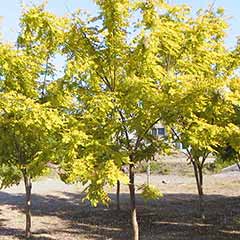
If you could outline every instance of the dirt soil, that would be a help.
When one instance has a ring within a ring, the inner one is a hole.
[[[151,182],[159,187],[164,194],[162,199],[145,203],[139,195],[137,197],[138,219],[140,227],[140,240],[147,240],[221,240],[240,239],[240,172],[227,172],[215,175],[207,175],[205,178],[205,195],[206,219],[203,223],[198,216],[198,197],[196,193],[195,179],[191,176],[187,176],[167,175],[168,176],[155,175],[151,177]],[[32,224],[33,235],[32,239],[54,240],[126,240],[131,239],[131,229],[129,219],[129,198],[127,186],[122,186],[121,197],[121,212],[116,211],[116,204],[115,200],[116,196],[113,189],[111,194],[112,202],[109,208],[102,206],[95,208],[91,207],[88,203],[82,203],[81,188],[75,185],[67,185],[55,179],[48,178],[33,183],[33,226]],[[0,192],[0,239],[23,239],[25,222],[24,209],[24,187],[21,183],[19,186],[13,187]],[[146,181],[146,176],[142,174],[136,177],[137,186]]]

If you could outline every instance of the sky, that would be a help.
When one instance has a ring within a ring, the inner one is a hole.
[[[215,2],[214,6],[219,7],[223,7],[225,10],[225,14],[228,18],[228,22],[230,26],[226,43],[229,48],[233,47],[236,42],[236,38],[239,34],[240,37],[240,16],[239,12],[240,6],[240,0],[169,0],[167,1],[173,4],[186,4],[192,6],[194,12],[195,11],[200,8],[207,8],[207,6],[213,2]],[[0,31],[3,35],[4,40],[10,41],[14,41],[17,35],[18,29],[19,18],[21,14],[21,3],[23,2],[26,4],[37,4],[43,2],[42,0],[0,0],[0,14],[3,18],[0,24]],[[96,12],[96,8],[92,0],[48,0],[48,9],[58,15],[62,15],[70,13],[79,8],[85,9],[92,13]]]

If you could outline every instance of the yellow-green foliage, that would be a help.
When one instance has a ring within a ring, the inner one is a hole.
[[[150,131],[154,124],[161,121],[181,134],[181,141],[192,147],[197,158],[203,153],[215,151],[215,146],[229,141],[236,149],[239,136],[239,122],[236,117],[236,106],[239,107],[239,81],[235,70],[239,65],[239,44],[232,52],[225,48],[224,39],[227,27],[222,10],[209,9],[205,11],[200,11],[195,15],[191,14],[191,9],[185,5],[171,6],[164,1],[124,0],[95,0],[99,11],[96,16],[85,15],[81,10],[68,17],[58,17],[45,10],[45,4],[24,10],[21,20],[21,28],[18,40],[18,48],[0,43],[0,68],[2,97],[11,98],[13,109],[1,101],[2,109],[9,107],[11,114],[19,116],[8,121],[5,114],[1,115],[1,119],[7,127],[19,123],[19,128],[15,133],[26,148],[27,167],[34,172],[37,165],[45,166],[46,161],[42,157],[58,163],[62,171],[62,176],[66,182],[81,182],[87,186],[87,198],[95,205],[100,200],[106,203],[108,199],[103,186],[115,184],[118,179],[125,181],[120,169],[123,164],[135,164],[157,153],[167,151],[167,139],[151,136]],[[65,59],[64,71],[59,78],[52,60],[59,54]],[[60,128],[61,122],[58,113],[65,116],[64,127],[57,133],[57,144],[52,137],[55,130]],[[47,147],[54,145],[55,154],[47,154]],[[14,147],[11,133],[9,138],[2,139]],[[14,90],[14,96],[7,95],[6,94]],[[231,89],[230,93],[226,94],[226,89]],[[11,153],[8,158],[12,158]]]
[[[15,92],[6,93],[0,93],[0,157],[1,179],[2,187],[6,187],[20,181],[22,170],[26,171],[28,176],[34,178],[43,174],[46,170],[48,161],[54,154],[54,142],[55,144],[54,134],[58,132],[61,128],[63,123],[62,119],[56,110],[49,108],[47,104],[44,105],[40,104],[33,100]]]
[[[137,189],[141,190],[141,194],[143,198],[145,201],[154,200],[161,199],[159,198],[163,197],[163,195],[158,188],[152,185],[144,184],[142,185]]]

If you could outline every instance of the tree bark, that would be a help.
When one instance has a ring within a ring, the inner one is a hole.
[[[148,158],[147,163],[147,185],[149,186],[150,185],[150,181],[151,169],[151,165],[150,164],[151,162]]]
[[[117,184],[117,197],[116,195],[117,199],[117,211],[121,210],[120,209],[120,182],[118,179]]]
[[[131,218],[133,234],[132,240],[139,240],[139,229],[137,220],[136,205],[135,187],[134,182],[134,169],[133,171],[134,166],[135,165],[131,164],[129,166],[129,187],[130,195],[131,213]]]
[[[239,172],[240,170],[240,164],[238,160],[236,162]]]
[[[27,175],[25,170],[23,173],[25,188],[26,195],[25,208],[26,221],[25,236],[26,239],[30,239],[31,237],[31,193],[32,187],[31,178],[28,176]]]
[[[194,168],[194,172],[197,185],[197,187],[199,198],[199,209],[200,215],[202,220],[205,220],[205,216],[204,201],[203,183],[203,174],[202,170],[203,170],[202,166],[197,165],[197,163],[193,161],[192,163]]]
[[[199,184],[200,182],[199,191],[199,199],[200,211],[202,220],[205,220],[205,216],[204,201],[203,185],[203,168],[200,166],[198,166],[199,178]]]

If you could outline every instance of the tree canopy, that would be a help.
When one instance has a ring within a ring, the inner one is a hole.
[[[239,44],[232,52],[226,48],[224,42],[227,26],[222,8],[215,10],[212,5],[208,9],[198,11],[196,15],[191,15],[191,9],[185,5],[170,5],[166,1],[144,0],[103,0],[95,0],[98,10],[97,16],[91,16],[80,10],[67,17],[59,17],[45,10],[45,4],[25,9],[21,18],[21,28],[15,47],[4,43],[0,43],[0,132],[0,157],[2,186],[7,186],[19,182],[22,175],[31,179],[42,174],[50,161],[59,165],[61,178],[66,182],[81,182],[85,187],[86,199],[90,200],[95,207],[99,201],[107,204],[109,200],[105,187],[107,185],[113,186],[119,180],[129,184],[133,232],[133,240],[139,240],[136,214],[134,168],[136,164],[157,154],[167,152],[170,147],[170,141],[163,137],[159,138],[151,134],[151,129],[159,122],[164,123],[168,131],[167,136],[181,142],[187,147],[189,156],[194,167],[200,196],[202,192],[202,168],[209,153],[217,152],[219,147],[229,145],[239,154],[239,75],[237,71],[239,64]],[[158,197],[162,195],[154,188],[142,187],[143,195]],[[60,57],[64,59],[63,70],[54,64],[55,59]],[[129,179],[121,170],[122,165],[129,165]]]

